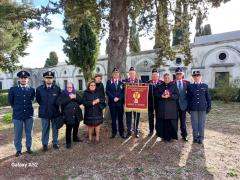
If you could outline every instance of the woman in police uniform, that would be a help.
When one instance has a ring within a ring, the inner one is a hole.
[[[210,112],[211,108],[211,100],[208,89],[208,85],[204,83],[202,83],[201,79],[202,79],[200,71],[193,71],[193,72],[192,76],[194,80],[194,83],[189,85],[187,92],[188,102],[188,111],[191,115],[191,120],[193,132],[193,142],[196,143],[201,144],[203,143],[204,135],[204,131],[206,118],[206,114]]]

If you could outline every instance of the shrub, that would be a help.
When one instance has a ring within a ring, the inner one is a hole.
[[[0,94],[4,93],[8,93],[9,90],[7,89],[3,89],[5,90],[0,90]]]
[[[81,90],[76,90],[76,93],[82,97],[83,95],[83,91]]]
[[[12,123],[12,114],[13,113],[9,112],[7,113],[3,116],[3,120],[4,122],[9,124]]]
[[[230,102],[231,101],[239,101],[240,95],[239,96],[240,90],[236,85],[232,84],[228,85],[225,85],[220,88],[216,89],[216,97],[225,102],[226,103]]]
[[[6,93],[0,93],[0,107],[3,106],[9,106],[8,98],[8,94]]]

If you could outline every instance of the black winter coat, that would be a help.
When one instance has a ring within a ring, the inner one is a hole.
[[[83,100],[83,104],[85,108],[84,111],[84,124],[91,126],[93,126],[101,124],[103,121],[103,110],[106,106],[105,101],[105,97],[102,93],[98,91],[92,92],[88,90],[86,90],[84,91]],[[100,103],[96,104],[97,105],[92,105],[93,100],[100,98]]]
[[[63,91],[57,99],[56,102],[61,108],[62,112],[66,119],[65,120],[66,124],[74,125],[77,122],[81,122],[79,121],[83,120],[82,110],[81,110],[80,106],[82,103],[82,99],[77,93],[76,95],[76,99],[70,99],[70,97],[64,92]]]
[[[104,96],[105,96],[105,92],[103,83],[101,81],[100,83],[96,83],[96,91],[98,91],[100,93]]]
[[[177,109],[178,111],[177,105],[179,94],[178,90],[176,85],[171,82],[172,83],[167,84],[163,82],[162,84],[158,86],[158,87],[155,91],[155,99],[157,100],[158,108],[157,114],[157,118],[164,119],[177,119]],[[165,89],[166,90],[168,89],[170,93],[170,97],[166,99],[161,97],[164,93]]]

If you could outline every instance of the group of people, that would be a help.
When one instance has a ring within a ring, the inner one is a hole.
[[[30,74],[26,71],[21,71],[17,73],[19,80],[19,85],[10,88],[8,97],[9,102],[13,109],[14,136],[14,142],[16,150],[16,156],[22,155],[22,142],[23,126],[25,131],[27,153],[31,154],[33,120],[34,109],[32,104],[35,98],[39,106],[38,116],[41,120],[42,130],[42,141],[43,151],[48,151],[50,124],[52,129],[52,143],[54,149],[58,149],[58,128],[56,124],[56,119],[61,116],[64,116],[64,122],[66,125],[66,148],[71,148],[72,142],[80,142],[81,140],[78,136],[79,123],[83,120],[88,129],[88,142],[98,144],[100,140],[100,128],[103,121],[103,110],[106,106],[105,91],[108,98],[108,103],[112,121],[112,139],[116,137],[118,131],[121,138],[125,139],[133,135],[137,138],[139,137],[140,116],[140,112],[125,112],[127,130],[125,133],[124,122],[124,108],[125,84],[140,84],[141,80],[137,78],[135,69],[132,66],[129,70],[129,79],[121,80],[119,69],[114,68],[112,72],[112,78],[107,81],[105,89],[101,81],[102,76],[98,73],[93,80],[89,81],[82,97],[77,93],[73,83],[67,83],[63,92],[54,82],[54,72],[48,71],[43,74],[44,84],[39,86],[36,90],[29,86],[29,80]],[[208,90],[208,86],[201,81],[201,75],[199,71],[194,71],[192,75],[193,79],[193,84],[183,79],[184,74],[182,68],[176,68],[176,78],[173,82],[170,74],[166,73],[163,77],[163,81],[159,79],[159,73],[156,68],[152,70],[152,79],[145,85],[149,85],[148,104],[149,136],[154,135],[154,128],[156,131],[156,135],[164,140],[169,142],[173,139],[178,139],[178,119],[180,119],[180,126],[182,139],[187,142],[186,112],[190,112],[193,132],[193,142],[202,144],[204,137],[204,130],[206,115],[211,109],[211,101]],[[84,105],[84,112],[83,114],[80,105]]]

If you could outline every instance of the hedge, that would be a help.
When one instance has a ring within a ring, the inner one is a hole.
[[[8,102],[8,94],[6,93],[0,93],[0,107],[3,106],[9,106],[10,104]]]

